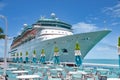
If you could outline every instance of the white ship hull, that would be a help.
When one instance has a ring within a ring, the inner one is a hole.
[[[111,31],[107,30],[102,30],[104,31],[98,31],[94,32],[84,33],[72,35],[56,38],[42,41],[39,41],[41,40],[35,38],[35,39],[32,40],[22,44],[17,47],[12,49],[10,53],[13,54],[22,52],[23,54],[23,58],[25,61],[25,54],[27,50],[29,54],[29,61],[31,61],[33,56],[32,55],[34,50],[36,50],[37,55],[37,59],[38,61],[40,60],[41,50],[43,49],[45,50],[46,60],[47,61],[51,61],[53,58],[54,48],[56,45],[59,49],[59,54],[61,63],[62,62],[74,62],[75,60],[74,54],[74,50],[76,42],[78,42],[80,44],[80,48],[82,57],[83,59],[91,49],[103,38]]]

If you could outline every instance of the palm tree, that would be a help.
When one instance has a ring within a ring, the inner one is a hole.
[[[118,37],[118,47],[120,47],[120,37]]]
[[[3,31],[1,27],[0,29],[0,39],[4,39],[5,38],[5,34],[4,36]]]

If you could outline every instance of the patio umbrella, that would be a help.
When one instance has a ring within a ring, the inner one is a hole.
[[[77,42],[75,46],[75,60],[76,64],[78,67],[82,64],[82,60],[81,55],[80,46],[78,42]]]
[[[59,51],[58,47],[55,46],[54,49],[54,64],[60,64],[59,53]]]
[[[118,50],[119,62],[119,69],[120,67],[120,36],[118,39]]]
[[[20,62],[22,63],[23,62],[22,53],[21,51],[20,53]]]
[[[34,49],[33,54],[33,61],[31,62],[36,63],[36,51]]]
[[[16,62],[19,62],[19,55],[20,54],[16,53]]]
[[[16,62],[15,55],[14,53],[12,56],[12,61],[15,62]]]
[[[43,63],[45,63],[45,53],[44,49],[42,49],[41,54],[40,62]]]
[[[25,60],[27,64],[29,59],[28,56],[28,51],[26,51],[26,57]]]

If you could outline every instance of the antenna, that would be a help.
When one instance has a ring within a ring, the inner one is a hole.
[[[105,26],[104,30],[108,30],[105,24],[106,24],[106,20],[104,20],[103,22],[104,24],[104,28]]]
[[[41,19],[44,19],[45,17],[46,16],[41,16]]]
[[[51,13],[51,17],[54,19],[56,19],[56,17],[55,13]]]
[[[25,27],[29,26],[27,24],[23,24],[24,28]]]

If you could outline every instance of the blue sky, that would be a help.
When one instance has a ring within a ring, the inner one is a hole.
[[[117,39],[119,35],[120,37],[120,0],[0,0],[0,14],[6,16],[8,21],[8,35],[9,37],[13,37],[19,34],[22,28],[24,23],[31,25],[32,24],[38,20],[41,16],[48,17],[50,17],[50,15],[53,11],[59,19],[64,21],[72,25],[75,33],[80,33],[93,31],[106,29],[110,29],[112,32],[108,35],[93,48],[88,54],[85,58],[87,59],[89,58],[96,59],[94,58],[103,59],[118,59],[117,48]],[[0,57],[3,57],[4,53],[4,40],[0,40]],[[4,30],[5,28],[4,20],[0,18],[0,28],[1,26]],[[8,43],[9,46],[11,44],[11,40],[9,40]]]

